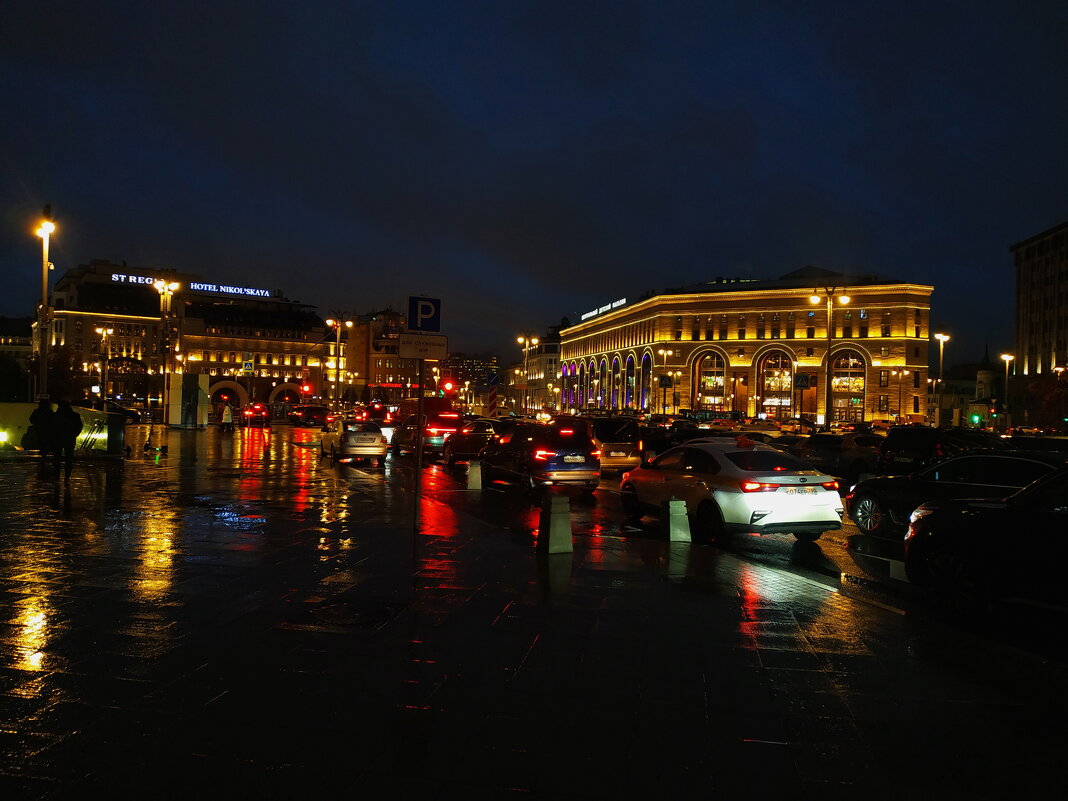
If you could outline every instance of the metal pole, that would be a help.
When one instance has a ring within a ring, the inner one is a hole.
[[[834,326],[833,321],[833,302],[834,288],[825,288],[827,299],[827,344],[826,367],[825,408],[825,430],[830,431],[832,422],[833,408],[833,400],[832,383],[833,371],[831,355],[833,343]]]
[[[48,298],[49,244],[49,232],[43,224],[40,230],[42,239],[42,297],[39,323],[40,333],[40,360],[38,398],[48,398],[48,390],[47,383],[50,317]]]

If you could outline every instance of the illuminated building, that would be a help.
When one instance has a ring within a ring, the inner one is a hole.
[[[1054,367],[1068,365],[1068,221],[1056,226],[1010,247],[1016,268],[1016,370],[1022,375],[1051,374]]]
[[[632,409],[653,412],[698,409],[783,419],[800,415],[823,420],[830,395],[833,420],[924,420],[927,415],[927,394],[930,297],[934,287],[867,275],[847,275],[809,266],[774,280],[722,279],[648,295],[636,300],[621,298],[583,315],[580,321],[562,329],[560,358],[561,404],[566,408]],[[827,329],[828,305],[832,306],[833,326]],[[831,393],[825,392],[828,369],[831,375]]]

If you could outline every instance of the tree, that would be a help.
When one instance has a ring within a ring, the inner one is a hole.
[[[29,396],[29,374],[13,356],[5,353],[0,355],[0,401],[7,402],[28,401],[32,400]]]

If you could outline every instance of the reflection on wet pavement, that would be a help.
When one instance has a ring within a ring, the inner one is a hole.
[[[628,526],[603,503],[569,495],[575,552],[549,555],[537,552],[539,506],[513,490],[467,491],[463,476],[429,464],[416,510],[413,459],[387,460],[386,467],[334,466],[319,458],[315,429],[244,429],[229,435],[129,427],[133,457],[124,464],[78,463],[68,494],[38,476],[33,462],[6,461],[0,474],[1,691],[2,697],[0,791],[5,798],[84,798],[103,793],[163,797],[302,798],[328,789],[429,798],[587,798],[937,797],[1008,798],[1043,788],[1062,749],[1063,668],[922,619],[895,614],[732,550],[664,542],[656,525]],[[786,558],[817,565],[827,557],[817,545],[796,545]]]

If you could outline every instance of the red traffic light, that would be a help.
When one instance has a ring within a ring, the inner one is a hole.
[[[311,389],[310,385],[302,385],[301,389],[303,393],[308,393],[312,390]]]
[[[454,386],[453,381],[445,381],[443,385],[443,389],[447,392],[453,391]]]

